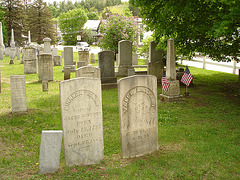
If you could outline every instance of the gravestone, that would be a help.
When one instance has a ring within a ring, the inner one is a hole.
[[[95,62],[95,54],[93,53],[91,53],[91,63],[94,64]]]
[[[114,52],[112,51],[102,51],[98,53],[98,61],[101,74],[101,82],[104,83],[115,83],[117,82],[117,78],[115,77],[114,64]]]
[[[101,83],[100,79],[94,78],[76,78],[74,79],[68,80],[60,82],[60,91],[62,123],[63,129],[64,144],[65,160],[67,166],[95,164],[99,162],[104,159],[103,133],[102,110]]]
[[[157,45],[155,42],[156,41],[152,41],[150,42],[149,43],[149,54],[148,71],[147,70],[148,74],[148,75],[152,75],[156,76],[158,81],[161,81],[161,77],[164,70],[164,68],[162,52],[163,51],[159,50],[156,49]]]
[[[58,50],[55,46],[53,49],[52,47],[52,56],[55,57],[53,56],[58,56]]]
[[[85,61],[78,61],[77,64],[77,68],[85,66]]]
[[[64,71],[64,67],[71,67],[71,71],[74,72],[75,70],[75,66],[73,64],[73,47],[64,47],[64,62],[63,73]]]
[[[135,69],[128,69],[128,76],[131,76],[135,75]]]
[[[128,69],[133,69],[132,62],[132,42],[127,40],[121,40],[123,41],[119,41],[118,46],[119,66],[118,64],[117,69],[116,76],[128,76]]]
[[[12,111],[13,113],[18,112],[23,112],[27,110],[26,97],[26,88],[25,79],[25,75],[11,75],[10,77],[11,95],[11,101]]]
[[[61,56],[56,55],[58,56],[53,56],[54,67],[55,66],[61,66]]]
[[[52,58],[52,54],[48,54],[44,53],[39,55],[38,66],[38,72],[39,82],[41,82],[43,80],[53,81],[53,69]]]
[[[88,66],[81,67],[77,69],[76,70],[76,77],[86,77],[99,78],[100,80],[100,69],[96,67],[94,67],[90,64],[86,65]]]
[[[160,94],[160,99],[163,101],[172,102],[176,101],[180,101],[182,98],[182,96],[180,94],[180,87],[179,82],[180,81],[176,80],[176,67],[175,56],[174,39],[170,38],[169,40],[168,38],[167,51],[167,56],[166,73],[166,77],[170,85],[167,91],[162,90],[162,92],[164,93]]]
[[[2,26],[2,22],[0,22],[0,50],[1,48],[4,52],[5,47],[3,41],[3,35]]]
[[[9,55],[10,59],[10,64],[14,64],[14,59],[16,55],[16,51],[15,47],[13,48],[11,47]]]
[[[19,47],[16,47],[16,52],[17,60],[20,60],[20,52]]]
[[[146,154],[154,152],[158,149],[158,120],[157,97],[157,80],[155,76],[149,75],[139,75],[137,76],[133,76],[120,79],[118,83],[118,91],[119,113],[120,123],[121,145],[122,157],[125,158],[140,156]]]
[[[36,49],[34,48],[27,47],[23,49],[23,58],[24,70],[24,74],[36,74],[37,72],[37,64]]]
[[[85,61],[85,65],[86,67],[89,63],[89,51],[78,51],[79,62],[80,61]]]
[[[50,46],[51,39],[47,37],[43,39],[44,43],[44,46],[43,53],[51,53],[51,44]]]
[[[64,80],[67,80],[71,78],[71,67],[64,67]]]
[[[42,131],[41,138],[40,152],[39,161],[39,174],[53,173],[58,170],[59,166],[60,157],[62,140],[62,136],[63,132],[60,130],[55,130],[51,131]]]
[[[44,53],[44,48],[41,46],[39,46],[39,55]]]
[[[132,64],[134,65],[138,65],[138,54],[134,53],[132,55]]]
[[[6,47],[5,50],[5,57],[9,57],[11,47]]]
[[[42,91],[44,92],[48,92],[48,80],[42,80]]]

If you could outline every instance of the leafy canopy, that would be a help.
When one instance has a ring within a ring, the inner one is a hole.
[[[136,35],[137,37],[138,30],[133,18],[131,17],[127,17],[117,14],[111,14],[106,20],[106,22],[101,24],[100,27],[100,33],[102,34],[102,38],[99,41],[99,45],[101,48],[114,51],[116,53],[118,50],[118,42],[122,40],[129,40],[133,42],[136,40]]]
[[[171,37],[175,39],[175,45],[180,54],[192,56],[195,51],[207,54],[215,60],[226,60],[230,61],[232,58],[238,61],[240,60],[237,56],[240,56],[239,46],[240,38],[239,40],[240,14],[240,5],[239,0],[162,0],[129,0],[133,5],[141,8],[141,13],[149,29],[155,32],[155,37],[161,48],[167,45],[167,39]]]

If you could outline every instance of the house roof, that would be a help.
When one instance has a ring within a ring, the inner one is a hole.
[[[100,23],[100,20],[86,20],[88,21],[84,24],[84,28],[94,30],[92,31],[97,31],[97,29]]]

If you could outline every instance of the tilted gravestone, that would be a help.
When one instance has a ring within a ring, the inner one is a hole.
[[[117,82],[117,78],[115,77],[114,64],[114,52],[112,51],[102,51],[98,53],[98,58],[99,66],[101,74],[101,82],[104,83],[115,83]]]
[[[23,56],[24,70],[24,74],[36,74],[37,72],[37,64],[36,49],[34,48],[26,47],[28,48],[24,48],[23,52]]]
[[[79,61],[84,61],[85,62],[85,66],[87,66],[89,63],[89,51],[78,51]]]
[[[125,158],[139,156],[156,151],[158,148],[158,122],[157,99],[157,80],[155,76],[149,75],[142,76],[133,76],[120,79],[118,83],[118,91],[119,113],[120,123],[121,143],[122,157]]]
[[[90,64],[88,65],[83,67],[79,67],[81,68],[76,69],[76,77],[86,77],[99,78],[100,80],[100,69],[96,67],[94,67]]]
[[[103,134],[102,109],[101,84],[100,79],[94,78],[76,78],[74,79],[68,80],[60,82],[60,91],[62,123],[63,129],[64,144],[65,160],[67,166],[95,164],[100,162],[104,157]]]
[[[128,76],[128,69],[133,69],[132,62],[132,42],[127,40],[121,40],[123,41],[119,41],[118,46],[118,58],[119,64],[117,68],[118,71],[116,73],[117,76]]]
[[[64,72],[64,67],[71,67],[71,71],[74,72],[75,70],[75,66],[73,64],[73,47],[64,47],[64,65],[63,70]]]
[[[44,53],[39,55],[38,66],[38,73],[39,81],[41,82],[42,80],[53,81],[53,69],[52,58],[52,54],[48,54]]]
[[[40,150],[39,163],[39,174],[53,173],[58,170],[59,166],[60,155],[61,151],[62,137],[62,131],[60,130],[56,130],[52,131],[42,131],[41,140]]]
[[[12,75],[10,76],[11,96],[11,101],[12,111],[13,113],[18,112],[23,112],[27,110],[26,97],[26,88],[25,79],[25,75]]]

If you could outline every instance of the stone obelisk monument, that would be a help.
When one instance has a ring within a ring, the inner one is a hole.
[[[11,35],[11,40],[10,44],[11,48],[10,53],[10,64],[14,64],[14,61],[13,61],[15,57],[16,52],[15,45],[14,36],[14,32],[12,28]]]
[[[163,90],[164,93],[160,95],[161,100],[165,101],[170,102],[178,101],[182,99],[182,95],[180,95],[180,84],[178,80],[176,80],[176,67],[175,56],[174,39],[170,38],[168,41],[167,48],[167,56],[166,73],[166,77],[170,85],[167,91],[165,91]]]
[[[3,55],[5,48],[4,44],[3,43],[3,35],[2,28],[2,24],[0,21],[0,60],[3,60]]]

